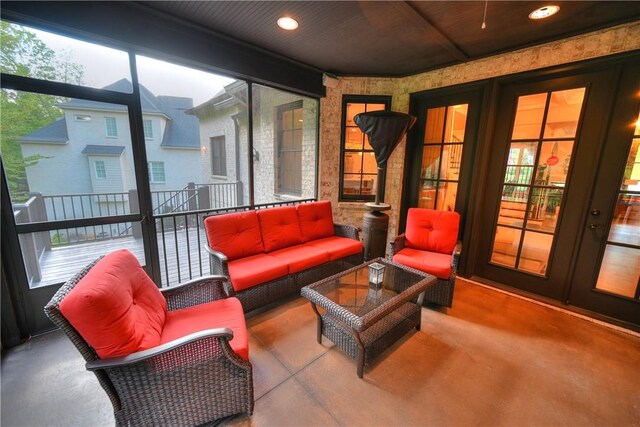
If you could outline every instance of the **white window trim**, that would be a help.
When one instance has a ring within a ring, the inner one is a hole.
[[[104,161],[102,160],[97,160],[95,161],[94,162],[94,175],[96,180],[106,180],[107,178],[106,165]],[[102,166],[102,170],[104,171],[104,176],[99,176],[98,171],[98,166],[99,162]]]
[[[153,184],[161,184],[166,183],[166,171],[164,167],[164,162],[162,161],[149,161],[148,164],[149,178],[149,182]],[[164,177],[164,179],[162,180],[157,180],[153,169],[153,165],[154,163],[161,164]]]
[[[118,134],[117,125],[117,120],[115,117],[109,116],[105,116],[105,136],[108,138],[117,138]],[[109,127],[108,123],[109,119],[113,119],[115,126],[115,134],[110,136],[109,131]]]
[[[153,130],[153,121],[150,119],[143,119],[143,132],[145,140],[152,140],[154,139]],[[148,137],[146,132],[147,126],[146,128],[146,123],[149,123],[149,131],[150,135]]]

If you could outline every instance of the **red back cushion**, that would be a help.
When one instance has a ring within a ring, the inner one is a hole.
[[[221,252],[227,256],[229,261],[254,255],[265,252],[262,240],[258,218],[254,209],[250,211],[226,214],[207,217],[204,222],[208,240],[210,247],[215,250]]]
[[[95,265],[61,302],[60,311],[64,316],[97,353],[102,358],[123,356],[159,345],[167,311],[165,299],[157,287],[144,271],[133,254],[123,248],[106,256]]]
[[[318,201],[320,202],[307,203],[296,205],[299,224],[303,242],[333,236],[334,230],[331,206],[331,201]]]
[[[453,251],[457,242],[460,217],[457,212],[445,211],[438,211],[429,209],[415,208],[410,208],[408,212],[406,231],[406,247],[423,250],[451,254]]]
[[[295,206],[286,206],[261,210],[257,211],[265,252],[271,252],[282,248],[291,246],[302,243],[302,238],[298,221],[298,218]]]

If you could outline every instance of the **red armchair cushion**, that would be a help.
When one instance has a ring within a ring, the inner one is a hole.
[[[303,242],[333,236],[334,230],[331,206],[331,201],[318,201],[320,202],[306,203],[297,205],[297,213]]]
[[[63,315],[80,334],[94,349],[100,358],[106,358],[123,356],[159,345],[167,310],[165,299],[157,287],[144,271],[135,256],[127,250],[118,250],[106,256],[95,265],[61,302],[60,310]]]
[[[293,274],[319,265],[330,261],[330,254],[325,250],[306,245],[297,245],[290,247],[281,249],[277,251],[271,252],[268,255],[288,264],[289,270],[289,274]]]
[[[260,254],[232,261],[228,265],[230,278],[233,287],[235,291],[240,291],[287,275],[289,271],[287,262],[283,260],[263,254]]]
[[[250,211],[219,215],[207,217],[204,222],[209,244],[211,248],[226,255],[229,261],[254,255],[265,252],[264,251],[258,218],[255,211],[251,210]]]
[[[287,247],[302,243],[302,239],[295,206],[280,207],[260,210],[257,213],[259,221],[261,234],[265,252],[270,252]]]
[[[451,272],[452,255],[435,252],[423,251],[405,247],[393,256],[393,261],[400,264],[428,273],[440,279],[448,280],[450,276]]]
[[[330,257],[330,261],[334,261],[348,256],[358,254],[363,251],[363,247],[360,241],[348,238],[337,236],[333,236],[315,240],[305,243],[305,245],[310,246],[327,251]]]
[[[244,359],[249,361],[249,354],[248,335],[243,311],[240,301],[233,297],[168,312],[161,337],[160,344],[164,344],[193,333],[209,329],[222,328],[230,328],[233,332],[233,338],[230,342],[231,347],[237,355]]]
[[[438,211],[429,209],[415,208],[410,208],[408,211],[406,231],[405,232],[406,240],[405,247],[428,251],[448,254],[452,254],[457,242],[460,217],[457,212],[443,211]]]

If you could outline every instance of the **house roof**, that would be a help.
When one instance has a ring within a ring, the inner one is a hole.
[[[140,92],[142,112],[148,114],[162,114],[168,119],[161,144],[162,147],[181,148],[200,148],[199,131],[199,123],[197,118],[186,113],[193,107],[193,99],[185,97],[165,96],[156,96],[144,86],[140,84]],[[68,139],[67,124],[63,118],[51,124],[22,137],[19,142],[56,143],[67,143]],[[57,105],[63,109],[94,110],[119,111],[126,112],[128,108],[123,105],[80,99],[71,99],[73,100]],[[132,86],[128,79],[122,79],[102,88],[109,90],[121,92],[132,92]]]
[[[120,146],[116,145],[112,146],[96,145],[87,145],[82,151],[83,154],[94,155],[113,155],[118,156],[122,154],[125,150],[125,146]]]
[[[163,113],[167,115],[170,119],[167,123],[161,145],[162,147],[183,148],[200,148],[199,123],[197,117],[186,114],[193,106],[193,99],[187,98],[164,96],[158,96],[157,98],[160,103]]]
[[[234,81],[226,86],[210,99],[207,101],[186,111],[187,114],[191,114],[199,116],[209,109],[216,109],[226,107],[237,104],[239,102],[244,105],[246,105],[246,97],[247,87],[245,82],[241,81]]]
[[[31,142],[40,143],[65,144],[69,141],[66,122],[63,117],[48,125],[20,138],[18,142],[23,142],[27,143]]]

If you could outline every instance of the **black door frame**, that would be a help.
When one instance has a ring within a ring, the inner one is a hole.
[[[471,237],[473,233],[473,224],[466,218],[473,218],[473,208],[477,196],[476,191],[472,192],[476,187],[473,183],[478,171],[477,160],[480,148],[483,144],[479,141],[483,125],[487,120],[487,114],[490,97],[491,83],[487,81],[473,83],[440,89],[424,91],[411,94],[409,114],[417,117],[416,125],[409,131],[405,151],[403,186],[399,213],[398,228],[398,233],[405,232],[407,212],[410,207],[416,206],[420,184],[420,175],[422,163],[422,151],[425,129],[427,108],[465,103],[469,104],[464,146],[461,162],[461,172],[458,182],[458,192],[456,200],[456,210],[461,216],[459,236],[463,243],[463,247],[470,244]],[[465,275],[468,256],[472,251],[463,251],[461,257],[458,269],[459,274]]]

